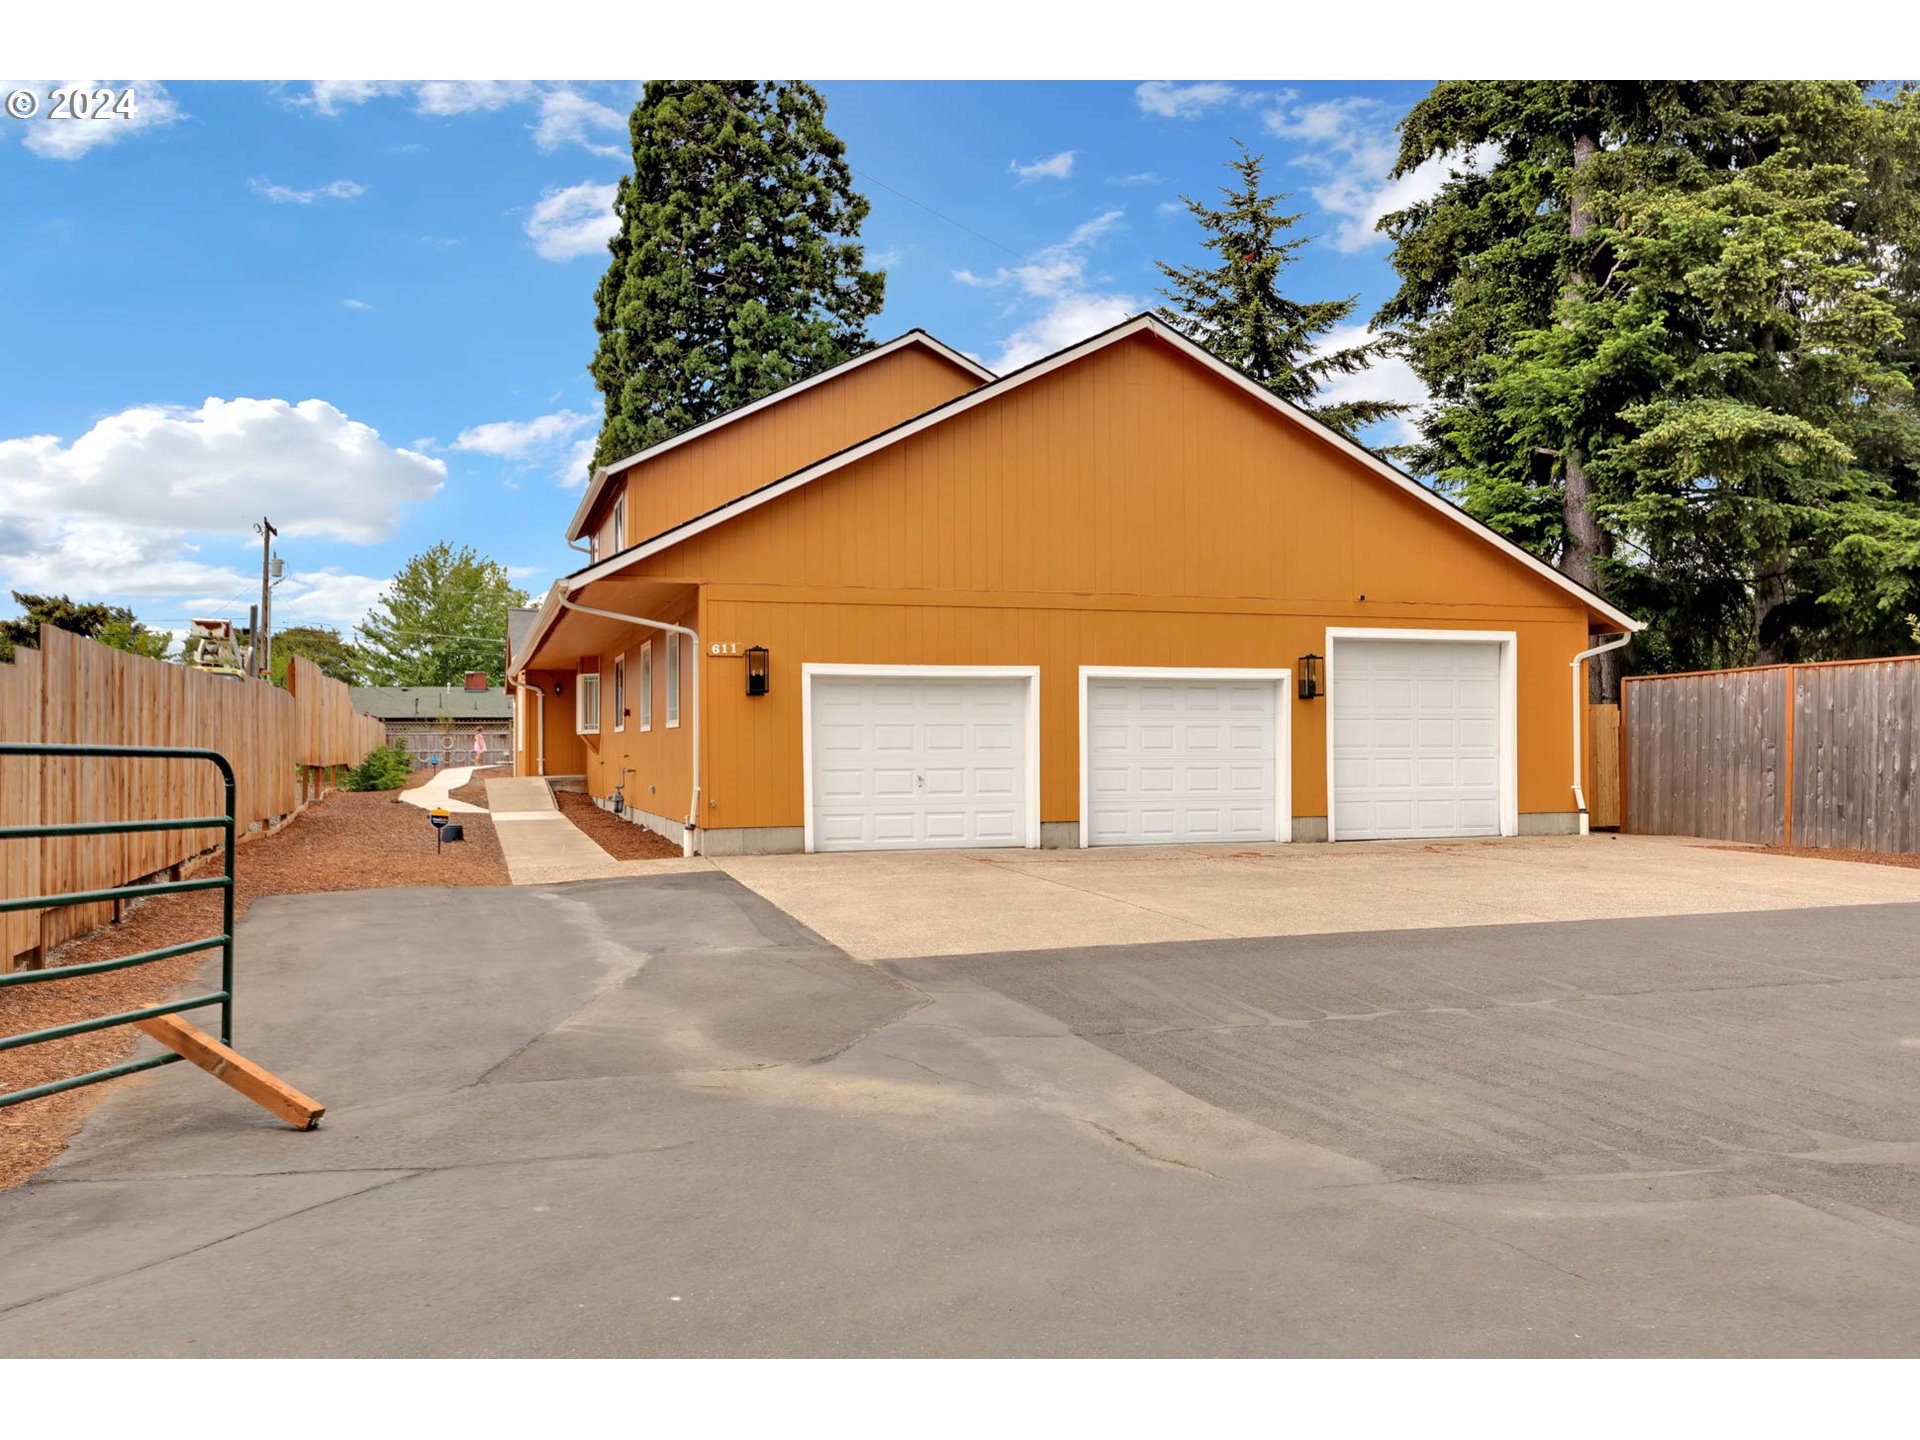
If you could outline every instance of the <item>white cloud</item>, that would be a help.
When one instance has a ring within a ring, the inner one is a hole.
[[[1170,216],[1188,212],[1184,201],[1174,200],[1159,202],[1155,208],[1155,213],[1161,216]]]
[[[416,114],[440,118],[500,112],[521,105],[536,105],[538,114],[529,129],[538,148],[548,153],[572,144],[609,159],[627,156],[627,112],[596,100],[570,84],[521,81],[314,81],[292,103],[332,116],[348,107],[386,98],[411,96]],[[631,87],[614,86],[614,98],[631,98]],[[421,149],[413,145],[390,148]]]
[[[461,431],[450,448],[455,450],[484,454],[500,458],[524,459],[551,449],[558,444],[571,439],[582,428],[593,423],[592,415],[562,409],[527,421],[499,421],[474,426]]]
[[[415,87],[416,110],[422,114],[449,116],[478,112],[493,112],[527,101],[540,92],[530,81],[469,81],[424,81]]]
[[[320,624],[347,628],[356,624],[372,610],[391,579],[349,573],[332,566],[311,572],[294,570],[290,566],[288,576],[275,588],[273,604],[274,627],[278,630],[293,624]]]
[[[1152,171],[1132,173],[1110,179],[1108,183],[1122,186],[1157,185],[1166,183],[1166,177]]]
[[[531,131],[539,150],[550,153],[568,144],[578,145],[594,154],[609,158],[625,158],[629,153],[627,115],[565,87],[545,92],[541,97],[539,116]]]
[[[1480,169],[1491,163],[1490,149],[1429,160],[1405,176],[1389,179],[1400,152],[1394,126],[1399,118],[1381,100],[1355,95],[1295,105],[1291,96],[1285,96],[1262,116],[1268,131],[1303,147],[1288,160],[1317,172],[1322,178],[1308,188],[1321,209],[1339,218],[1330,239],[1336,249],[1348,253],[1389,242],[1375,227],[1382,216],[1436,195],[1455,169]]]
[[[1065,179],[1071,177],[1077,150],[1068,150],[1023,164],[1017,161],[1009,162],[1009,172],[1015,174],[1022,184],[1040,179]]]
[[[1006,312],[1019,321],[990,367],[1000,373],[1013,370],[1119,322],[1142,308],[1134,295],[1100,289],[1102,278],[1089,275],[1089,252],[1124,222],[1124,211],[1116,208],[1100,213],[1081,223],[1062,241],[1037,251],[1019,264],[982,277],[964,269],[955,273],[956,282],[988,290],[1007,287],[1018,293]]]
[[[199,407],[140,406],[106,417],[69,444],[47,434],[0,442],[0,584],[105,597],[188,597],[205,609],[204,596],[228,597],[258,584],[255,562],[204,558],[204,551],[252,549],[251,522],[268,513],[285,537],[328,536],[359,544],[382,541],[396,532],[404,503],[426,501],[439,491],[447,474],[444,462],[382,443],[376,431],[320,400],[209,399]],[[376,580],[321,571],[291,578],[282,591],[304,611],[338,617]]]
[[[521,462],[526,466],[550,466],[553,480],[564,489],[582,486],[588,477],[597,440],[597,417],[565,409],[526,420],[490,422],[467,428],[457,436],[450,449]],[[517,488],[517,482],[509,478],[509,488]],[[582,436],[583,429],[593,432]]]
[[[339,302],[343,307],[357,311],[369,311],[375,308],[370,303],[354,298],[344,298]]]
[[[532,209],[523,227],[541,258],[562,262],[602,250],[620,226],[612,208],[617,191],[616,185],[587,182],[546,192]]]
[[[68,446],[50,434],[0,441],[0,515],[52,519],[83,517],[125,525],[239,534],[265,509],[287,535],[329,535],[354,542],[376,542],[393,533],[403,502],[429,499],[445,482],[445,463],[381,442],[378,432],[321,400],[209,399],[197,408],[143,405],[105,417]]]
[[[1408,414],[1381,423],[1384,433],[1374,439],[1387,444],[1400,444],[1419,439],[1418,420],[1431,403],[1431,394],[1403,356],[1391,355],[1378,358],[1364,371],[1331,377],[1319,390],[1319,399],[1328,405],[1360,400],[1399,402],[1414,407]],[[1362,323],[1337,327],[1323,335],[1313,346],[1313,355],[1355,347],[1380,338]]]
[[[387,81],[334,80],[311,82],[305,95],[296,97],[293,103],[310,107],[323,114],[337,114],[346,106],[365,103],[376,98],[404,93],[408,87],[406,82]]]
[[[143,131],[165,127],[185,117],[177,102],[159,82],[119,80],[115,81],[0,81],[0,95],[23,89],[40,98],[39,113],[23,123],[8,117],[0,118],[0,127],[20,126],[22,143],[30,152],[49,159],[76,161],[92,150],[128,139]],[[51,96],[54,92],[78,90],[90,98],[101,90],[124,92],[133,90],[132,114],[121,114],[108,105],[86,119],[54,118]]]
[[[350,201],[366,193],[366,187],[358,182],[344,179],[306,190],[301,190],[272,182],[262,177],[254,177],[249,180],[249,187],[258,195],[274,204],[290,203],[308,205],[322,199]]]
[[[1185,84],[1167,81],[1146,81],[1135,88],[1136,102],[1144,113],[1160,117],[1180,119],[1192,118],[1224,105],[1246,103],[1247,95],[1230,84],[1219,82],[1200,82]]]

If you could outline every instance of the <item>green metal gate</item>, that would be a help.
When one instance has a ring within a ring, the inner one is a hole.
[[[224,783],[224,816],[0,827],[0,841],[159,831],[178,831],[217,828],[224,830],[223,867],[221,875],[43,896],[0,897],[0,912],[22,911],[210,889],[222,891],[222,921],[218,935],[117,958],[68,966],[0,974],[0,989],[130,968],[218,947],[222,957],[219,989],[172,1002],[0,1038],[0,1052],[216,1005],[220,1007],[220,1041],[232,1044],[235,814],[235,777],[224,754],[201,748],[0,743],[0,757],[169,759],[207,762],[217,766]],[[0,1095],[0,1108],[173,1063],[187,1057],[172,1051]]]

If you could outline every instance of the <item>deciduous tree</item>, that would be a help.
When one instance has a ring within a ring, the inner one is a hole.
[[[443,541],[406,562],[359,628],[360,641],[355,648],[367,684],[395,686],[440,686],[458,683],[468,671],[485,671],[495,685],[503,683],[507,608],[526,605],[527,593],[511,583],[503,566],[465,546],[457,550]]]

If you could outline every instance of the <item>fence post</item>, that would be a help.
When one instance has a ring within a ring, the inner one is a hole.
[[[1784,733],[1783,746],[1783,846],[1791,847],[1793,843],[1794,799],[1794,758],[1797,679],[1797,666],[1790,664],[1786,668]]]

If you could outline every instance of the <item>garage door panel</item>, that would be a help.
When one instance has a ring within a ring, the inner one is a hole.
[[[1334,834],[1343,839],[1498,834],[1500,818],[1500,646],[1489,642],[1342,640],[1338,640],[1330,686],[1335,699],[1333,774]]]
[[[1023,845],[1027,840],[1026,716],[1030,682],[1018,678],[819,675],[812,679],[813,732],[812,809],[814,848],[824,850]]]
[[[1163,680],[1147,677],[1089,677],[1087,684],[1087,844],[1164,844],[1228,840],[1260,841],[1274,838],[1279,773],[1276,752],[1276,684],[1266,680]]]

